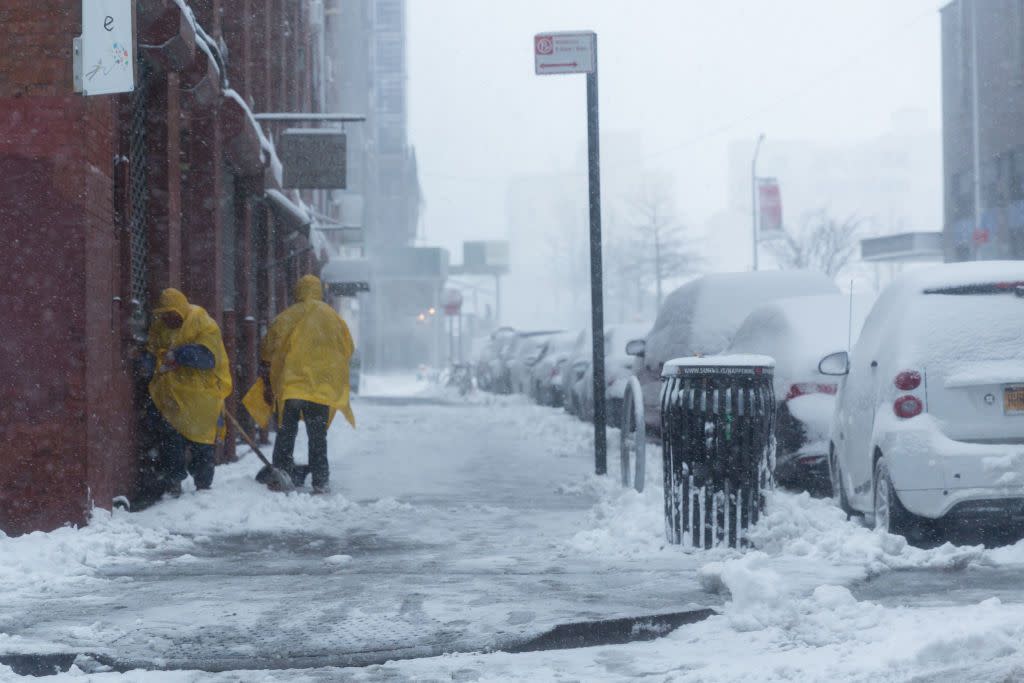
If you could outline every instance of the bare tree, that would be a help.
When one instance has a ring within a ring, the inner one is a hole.
[[[775,256],[780,267],[784,269],[800,269],[817,270],[832,278],[838,275],[851,261],[855,255],[858,243],[858,236],[863,220],[853,214],[840,221],[830,216],[823,208],[804,217],[801,228],[795,234],[787,231],[784,237],[769,244],[769,249]]]
[[[637,283],[653,283],[656,294],[656,303],[659,309],[663,298],[663,284],[665,280],[691,273],[696,269],[700,259],[687,240],[684,226],[679,222],[669,186],[664,179],[646,182],[628,204],[630,217],[631,235],[623,247],[632,263],[627,269]]]

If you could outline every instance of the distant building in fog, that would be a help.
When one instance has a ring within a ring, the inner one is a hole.
[[[349,126],[349,189],[335,193],[342,223],[364,227],[366,255],[377,273],[389,270],[380,260],[389,260],[396,248],[410,246],[415,239],[422,201],[415,152],[408,140],[406,0],[326,0],[326,17],[338,30],[332,34],[335,72],[327,76],[338,84],[336,100],[329,105],[336,111],[367,115],[366,123]],[[409,316],[402,312],[410,305],[421,311],[435,305],[441,283],[422,291],[422,299],[410,303],[405,286],[384,276],[374,279],[370,293],[361,299],[359,347],[363,350],[366,364],[372,368],[409,367],[431,360],[422,353],[421,345],[411,341]]]
[[[946,260],[964,260],[1006,258],[1024,259],[1024,3],[1020,0],[957,0],[942,8],[942,84],[945,217],[944,228]],[[980,225],[975,221],[975,114],[974,77],[978,78],[977,99],[977,133],[980,174]],[[976,50],[971,48],[976,17]]]
[[[762,146],[758,167],[759,175],[777,177],[780,183],[785,225],[798,227],[803,216],[823,208],[836,217],[856,215],[865,221],[865,232],[880,235],[915,230],[938,230],[941,223],[941,138],[938,130],[929,130],[924,112],[909,110],[893,115],[891,128],[880,136],[855,143],[832,145],[803,140],[774,139],[769,135]],[[750,216],[750,166],[754,140],[734,142],[730,147],[729,208]]]

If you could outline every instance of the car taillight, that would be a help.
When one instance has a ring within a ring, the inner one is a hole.
[[[804,383],[798,383],[791,386],[785,398],[786,401],[802,396],[812,394],[819,393],[831,395],[835,395],[837,392],[838,385],[834,384]]]
[[[923,403],[917,397],[910,395],[906,395],[900,397],[895,400],[893,407],[895,414],[901,418],[912,418],[922,413],[923,409]]]
[[[894,383],[897,388],[902,391],[911,391],[916,389],[921,385],[922,377],[918,371],[907,370],[899,373],[894,379]]]

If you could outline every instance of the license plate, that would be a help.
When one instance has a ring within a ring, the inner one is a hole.
[[[1005,414],[1024,414],[1024,386],[1013,386],[1004,388],[1004,410]]]

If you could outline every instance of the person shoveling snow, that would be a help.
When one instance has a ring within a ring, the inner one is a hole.
[[[181,483],[186,477],[186,448],[192,452],[187,472],[192,474],[197,490],[211,488],[214,474],[214,445],[224,432],[223,414],[225,398],[232,392],[232,382],[227,355],[218,325],[203,308],[189,303],[185,295],[177,289],[168,288],[161,293],[149,334],[144,362],[150,375],[149,393],[158,415],[152,415],[153,428],[158,436],[160,463],[166,491],[172,495],[181,495]]]
[[[278,430],[273,453],[273,466],[290,474],[297,486],[303,485],[307,471],[312,473],[313,493],[326,493],[329,486],[329,469],[327,457],[327,430],[338,410],[354,428],[355,420],[349,401],[349,363],[354,351],[354,345],[347,325],[334,309],[323,301],[322,284],[317,276],[305,275],[295,286],[296,303],[276,317],[261,345],[261,377],[243,402],[256,420],[266,427],[272,406],[278,421]],[[309,442],[308,467],[295,466],[293,455],[299,419],[305,421]],[[257,395],[260,382],[263,388],[262,405]]]

